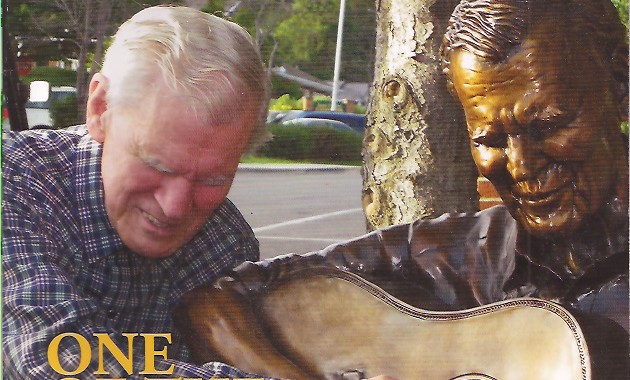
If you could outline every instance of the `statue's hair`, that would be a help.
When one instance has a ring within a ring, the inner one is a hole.
[[[526,38],[530,27],[537,21],[544,12],[554,12],[567,20],[565,32],[581,36],[591,36],[592,46],[599,58],[592,63],[602,65],[610,73],[613,80],[613,91],[620,101],[627,105],[628,93],[628,46],[625,27],[621,23],[617,12],[610,0],[462,0],[455,9],[452,15],[443,40],[441,51],[444,72],[447,76],[449,88],[452,90],[449,66],[451,52],[458,49],[464,49],[492,63],[506,62],[520,47]],[[562,38],[556,35],[548,38]]]
[[[520,45],[526,32],[527,6],[529,2],[523,1],[463,0],[455,9],[450,19],[443,43],[443,52],[446,57],[451,50],[462,48],[467,50],[478,56],[495,63],[507,58],[512,47]]]
[[[110,107],[137,102],[155,89],[158,83],[185,96],[192,111],[203,113],[211,120],[225,121],[246,111],[257,112],[256,125],[249,142],[248,150],[252,150],[268,138],[268,133],[265,124],[269,95],[269,78],[250,36],[243,28],[227,20],[186,7],[159,6],[143,9],[120,26],[105,56],[101,72],[108,80],[107,102]],[[226,104],[225,97],[212,90],[220,88],[228,92],[235,101],[231,104]],[[250,108],[242,107],[249,102]]]

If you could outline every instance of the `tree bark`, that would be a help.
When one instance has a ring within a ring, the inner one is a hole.
[[[363,180],[363,204],[369,229],[381,228],[391,225],[410,222],[419,218],[436,217],[446,212],[462,212],[478,210],[478,196],[476,190],[477,171],[471,157],[464,115],[459,105],[448,92],[445,79],[441,72],[439,49],[449,17],[457,2],[452,0],[376,0],[377,15],[376,60],[363,154],[364,165]]]
[[[20,131],[28,129],[28,121],[24,106],[28,96],[28,88],[24,83],[20,81],[16,61],[16,57],[13,51],[11,34],[6,26],[2,28],[2,36],[3,40],[2,49],[2,70],[3,90],[4,98],[3,107],[6,106],[12,131]],[[9,13],[9,5],[5,2],[2,6],[2,16],[5,20]]]
[[[107,37],[107,32],[110,28],[111,19],[113,7],[113,0],[102,0],[99,2],[98,11],[96,17],[96,23],[94,27],[94,40],[95,38],[94,56],[87,82],[89,82],[93,76],[101,70],[102,63],[104,42]]]
[[[85,105],[87,101],[88,89],[88,85],[86,76],[87,56],[91,40],[91,27],[94,21],[93,12],[93,1],[91,0],[85,2],[85,6],[83,23],[83,27],[79,27],[77,39],[80,41],[80,46],[78,58],[76,90],[77,90],[77,108],[79,120],[85,120]]]

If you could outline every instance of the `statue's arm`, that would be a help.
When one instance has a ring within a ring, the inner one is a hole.
[[[195,359],[202,363],[217,361],[224,361],[246,372],[297,380],[312,378],[296,366],[276,349],[265,334],[257,316],[251,305],[244,296],[228,289],[221,289],[213,287],[202,287],[191,292],[186,296],[176,318],[180,329],[189,336],[186,339],[194,353]]]
[[[436,219],[422,219],[410,224],[395,226],[376,231],[362,237],[326,248],[318,253],[326,264],[360,275],[402,300],[417,307],[433,310],[458,310],[486,304],[504,299],[504,286],[514,270],[515,262],[515,248],[518,229],[516,223],[505,207],[495,207],[478,213],[446,214]]]

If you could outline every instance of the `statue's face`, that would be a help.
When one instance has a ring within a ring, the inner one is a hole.
[[[550,33],[542,44],[531,37],[526,40],[520,51],[504,63],[493,64],[462,49],[451,52],[451,70],[454,87],[465,112],[473,156],[480,173],[491,181],[514,217],[531,233],[537,235],[570,233],[586,218],[599,210],[604,201],[610,197],[618,174],[615,167],[624,153],[619,131],[618,111],[605,79],[609,75],[591,62],[588,54],[576,44],[569,49]]]

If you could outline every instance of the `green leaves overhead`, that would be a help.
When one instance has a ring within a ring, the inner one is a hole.
[[[340,0],[296,0],[293,5],[293,14],[276,27],[275,36],[279,42],[278,59],[289,65],[299,66],[303,70],[322,79],[332,79],[333,73]],[[372,74],[373,66],[373,56],[375,33],[375,19],[374,0],[348,0],[346,6],[342,54],[342,79],[346,81],[368,81]]]

